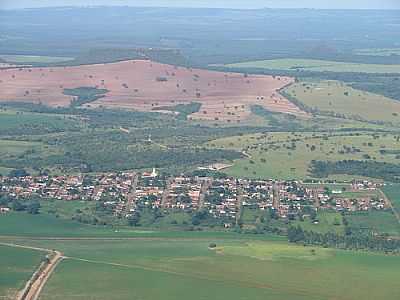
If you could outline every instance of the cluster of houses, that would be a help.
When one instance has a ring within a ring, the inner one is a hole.
[[[264,210],[273,210],[278,217],[287,218],[302,211],[306,207],[316,211],[320,209],[329,209],[339,211],[367,211],[373,209],[386,209],[388,205],[378,191],[379,185],[369,182],[358,182],[336,189],[323,184],[307,184],[297,181],[255,180],[228,178],[216,178],[181,175],[177,176],[159,175],[154,168],[152,172],[137,173],[133,172],[86,175],[50,176],[0,177],[0,193],[9,197],[20,199],[36,197],[43,199],[53,199],[67,201],[99,201],[111,207],[115,215],[124,216],[129,216],[137,210],[144,208],[166,210],[180,210],[189,212],[200,210],[205,210],[215,217],[234,223],[244,208]],[[0,211],[7,212],[8,208],[4,207]]]

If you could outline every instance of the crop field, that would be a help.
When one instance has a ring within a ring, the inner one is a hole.
[[[67,57],[60,57],[44,56],[22,55],[0,55],[0,59],[8,63],[22,64],[37,63],[57,63],[69,61],[73,60],[73,58]]]
[[[354,63],[330,61],[309,59],[276,59],[272,60],[268,60],[241,62],[224,65],[227,67],[238,69],[238,68],[249,69],[253,68],[274,70],[297,71],[333,72],[345,72],[368,73],[400,73],[400,65],[367,64]]]
[[[191,233],[186,233],[186,237],[181,239],[147,239],[111,241],[103,240],[47,240],[31,240],[27,243],[36,246],[54,248],[63,252],[68,258],[62,261],[44,288],[41,298],[45,300],[60,299],[141,299],[145,300],[158,299],[207,299],[275,299],[378,299],[396,299],[400,292],[397,277],[400,261],[399,257],[376,254],[291,245],[286,242],[273,240],[258,241],[252,240],[220,239],[213,237],[198,239],[194,238]],[[209,249],[209,243],[216,243],[216,249]]]
[[[135,231],[133,230],[125,232],[116,232],[110,227],[96,227],[82,224],[61,218],[57,218],[55,216],[44,214],[37,216],[24,213],[11,213],[0,216],[0,235],[13,235],[36,236],[83,236],[112,236],[117,237],[121,235],[130,234],[134,235]],[[42,209],[46,210],[46,206]]]
[[[174,238],[179,238],[187,235],[187,232],[175,231],[162,231],[150,229],[144,229],[118,226],[117,228],[110,226],[100,226],[86,225],[62,217],[69,217],[61,212],[60,217],[43,213],[39,215],[33,215],[25,213],[18,213],[14,212],[9,214],[0,215],[0,237],[7,237],[19,236],[28,237],[54,237],[77,238],[87,237],[108,238]],[[221,238],[233,238],[240,239],[241,235],[224,231],[216,232],[197,231],[190,233],[192,237],[206,238],[211,236]],[[259,238],[263,239],[264,235]],[[46,206],[42,209],[46,210]]]
[[[359,119],[368,121],[400,123],[400,102],[387,98],[383,96],[354,89],[340,82],[334,81],[322,81],[320,82],[306,82],[296,83],[285,89],[286,93],[295,98],[312,109],[316,110],[316,113],[321,112],[330,112],[350,118]]]
[[[208,143],[208,147],[243,151],[247,154],[246,158],[236,160],[233,167],[224,170],[227,174],[240,177],[259,178],[273,178],[282,179],[307,178],[309,165],[312,160],[332,161],[347,160],[372,160],[380,162],[398,163],[399,157],[396,153],[400,151],[400,143],[394,134],[375,134],[359,133],[355,134],[345,133],[338,135],[307,133],[270,132],[272,133],[237,136],[219,139]],[[345,175],[337,179],[347,179]]]
[[[256,104],[260,105],[272,111],[304,115],[298,108],[280,95],[277,90],[292,82],[293,78],[252,75],[246,75],[238,73],[228,73],[191,69],[141,60],[114,63],[66,67],[12,69],[0,70],[0,101],[18,101],[40,103],[52,106],[69,106],[75,98],[63,93],[68,89],[74,89],[82,87],[97,87],[108,91],[103,97],[86,105],[93,107],[124,108],[145,111],[162,111],[165,107],[196,102],[201,103],[201,109],[191,115],[191,119],[220,120],[235,122],[247,118],[250,114],[250,106]]]
[[[21,289],[39,265],[45,254],[35,250],[16,248],[0,245],[0,299],[10,300],[15,299],[17,291]]]

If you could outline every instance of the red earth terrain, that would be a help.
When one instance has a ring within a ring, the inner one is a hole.
[[[131,60],[113,63],[63,67],[29,68],[22,68],[0,69],[0,101],[15,101],[39,103],[55,107],[62,107],[69,106],[74,97],[62,94],[64,89],[83,87],[95,87],[108,90],[104,97],[85,105],[91,107],[123,108],[144,111],[155,111],[160,107],[171,106],[182,103],[198,102],[202,104],[200,111],[191,115],[190,119],[214,120],[238,122],[249,117],[251,105],[260,105],[271,111],[301,115],[305,115],[299,108],[279,94],[278,90],[293,82],[294,78],[286,77],[277,77],[261,75],[246,75],[239,73],[229,73],[180,67],[158,63],[146,60]]]

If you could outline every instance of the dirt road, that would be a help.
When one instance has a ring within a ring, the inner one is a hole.
[[[25,287],[16,295],[16,300],[37,300],[43,288],[58,264],[64,257],[61,252],[53,250],[43,248],[33,247],[15,244],[9,243],[0,243],[0,245],[12,247],[17,248],[21,248],[34,250],[38,251],[47,252],[48,254],[46,261],[42,262],[38,268],[31,277],[25,285]]]

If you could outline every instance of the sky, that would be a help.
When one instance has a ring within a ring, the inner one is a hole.
[[[213,7],[236,8],[263,8],[267,7],[272,8],[320,8],[333,9],[337,8],[350,9],[400,9],[400,0],[0,0],[0,9],[28,8],[33,7],[66,6],[83,6],[110,5],[149,6],[189,7]]]

